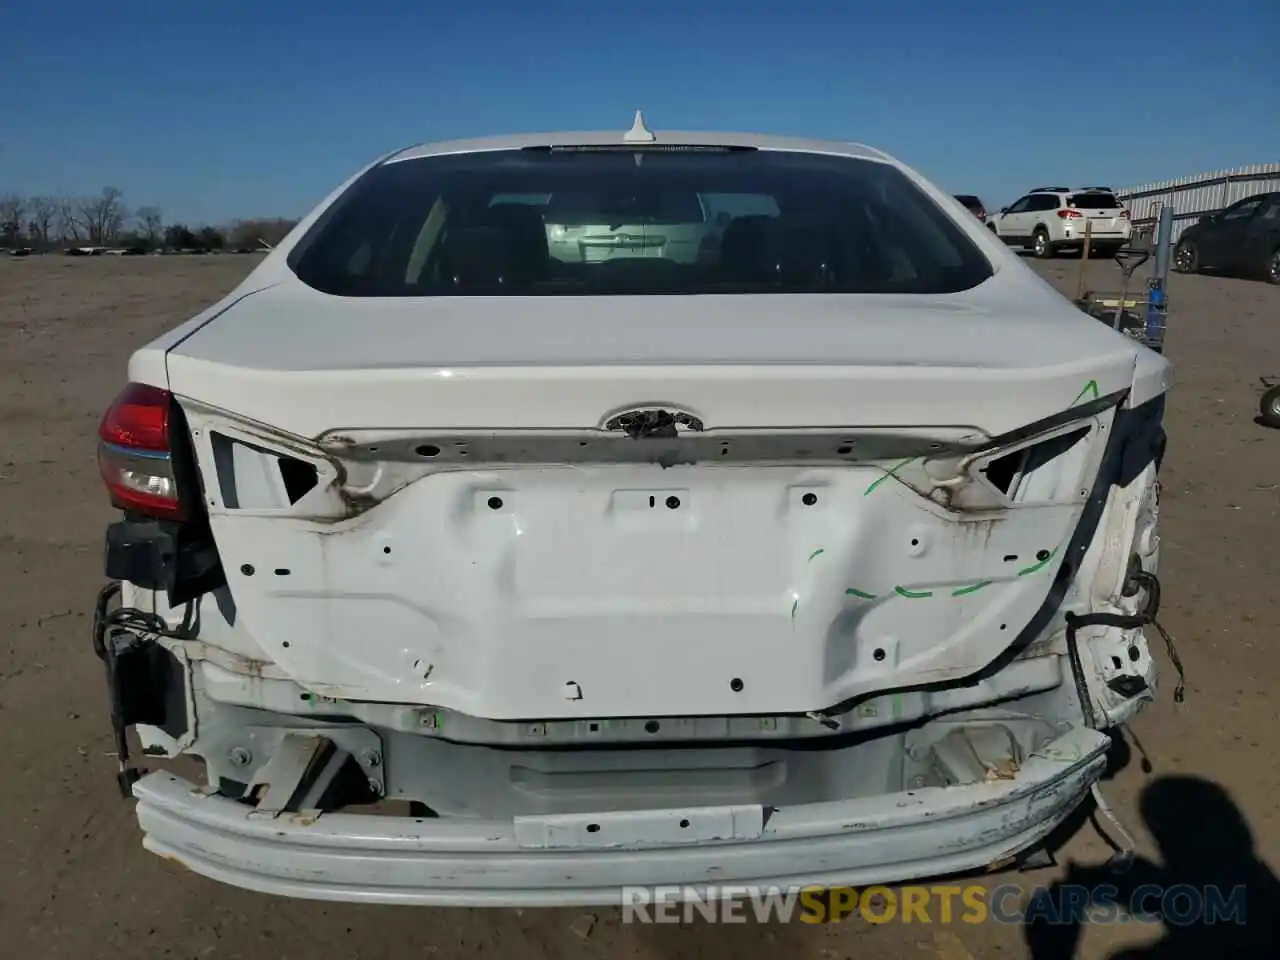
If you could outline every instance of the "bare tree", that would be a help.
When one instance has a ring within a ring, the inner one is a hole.
[[[153,206],[142,206],[136,212],[135,217],[138,222],[141,235],[152,245],[158,244],[162,237],[163,231],[163,217],[160,208]]]
[[[56,213],[57,233],[59,240],[75,244],[80,243],[82,236],[79,222],[77,218],[77,202],[67,198],[59,198],[56,202]]]
[[[15,193],[0,195],[0,240],[8,245],[17,245],[22,233],[22,218],[25,207],[25,201],[21,196]]]
[[[58,215],[58,201],[56,197],[39,196],[31,198],[28,202],[28,234],[34,246],[47,249],[53,239],[53,231]]]
[[[116,240],[128,216],[128,212],[121,199],[122,193],[114,187],[105,187],[97,197],[83,199],[77,202],[75,217],[89,245],[108,245]]]

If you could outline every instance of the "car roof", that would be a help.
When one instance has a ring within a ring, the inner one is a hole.
[[[1061,187],[1039,187],[1027,192],[1031,194],[1047,193],[1059,195],[1063,194],[1086,193],[1107,193],[1114,194],[1115,192],[1113,188],[1105,186],[1084,186],[1075,188]]]
[[[896,159],[883,152],[859,143],[762,134],[707,131],[657,131],[651,140],[628,139],[625,131],[607,130],[603,131],[572,131],[514,134],[424,143],[402,149],[386,158],[383,163],[393,163],[439,155],[518,149],[533,147],[584,147],[607,146],[624,147],[633,143],[639,148],[660,148],[665,145],[677,146],[739,147],[776,151],[808,152],[842,156],[902,166]]]

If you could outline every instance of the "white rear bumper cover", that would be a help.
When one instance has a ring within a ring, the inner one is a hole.
[[[809,804],[771,811],[760,839],[547,850],[520,846],[513,822],[399,818],[352,814],[259,814],[237,801],[205,794],[192,784],[165,772],[153,772],[133,786],[146,848],[212,879],[265,893],[320,900],[424,905],[521,906],[611,905],[623,903],[623,887],[680,885],[703,890],[707,885],[828,886],[902,882],[978,869],[1037,844],[1074,809],[1103,770],[1109,739],[1096,731],[1073,728],[1027,759],[1013,779],[960,787],[932,788],[855,800]]]

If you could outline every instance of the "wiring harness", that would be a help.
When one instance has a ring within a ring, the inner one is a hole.
[[[198,607],[193,600],[185,604],[183,618],[178,627],[172,629],[165,619],[154,612],[131,606],[119,606],[109,610],[111,602],[121,594],[121,581],[112,580],[100,590],[95,606],[92,628],[93,650],[105,666],[111,703],[111,717],[118,765],[117,782],[124,797],[131,797],[133,783],[140,778],[142,772],[130,765],[127,732],[128,726],[146,720],[146,710],[136,705],[146,703],[151,692],[140,687],[131,671],[121,669],[122,662],[137,661],[137,654],[147,652],[159,637],[180,640],[193,640],[198,633]]]
[[[1135,629],[1150,625],[1154,626],[1164,640],[1170,660],[1178,674],[1179,680],[1174,692],[1174,702],[1182,703],[1185,695],[1185,671],[1176,650],[1174,639],[1157,619],[1161,598],[1160,582],[1155,575],[1139,568],[1129,577],[1129,583],[1146,591],[1146,602],[1142,610],[1132,615],[1098,612],[1082,614],[1067,612],[1065,616],[1068,656],[1086,722],[1090,727],[1097,728],[1097,716],[1085,681],[1077,634],[1079,627],[1102,626],[1124,629]]]

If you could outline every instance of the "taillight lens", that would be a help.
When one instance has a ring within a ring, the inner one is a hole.
[[[170,432],[170,416],[172,397],[167,391],[144,384],[130,383],[120,394],[105,413],[99,427],[98,464],[114,507],[158,518],[179,520],[186,517],[173,469]]]
[[[1067,209],[1059,209],[1056,214],[1062,219],[1077,219],[1082,217],[1082,215],[1079,211]]]

